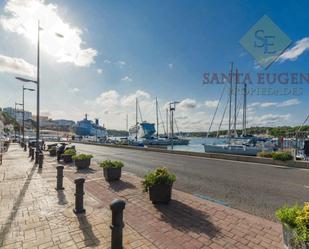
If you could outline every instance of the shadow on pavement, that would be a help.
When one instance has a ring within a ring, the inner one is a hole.
[[[136,189],[136,186],[129,182],[120,180],[119,181],[109,182],[109,188],[117,192],[119,192],[126,189]]]
[[[65,195],[63,190],[58,190],[57,192],[58,204],[60,205],[64,205],[68,203],[68,202]]]
[[[84,245],[87,247],[97,247],[100,243],[99,239],[97,238],[93,232],[92,227],[92,226],[89,222],[86,216],[82,214],[78,215],[77,216],[79,224],[79,227],[82,232],[84,236]]]
[[[10,230],[11,224],[13,223],[20,206],[28,189],[34,173],[36,168],[36,165],[34,164],[31,169],[30,173],[29,173],[25,182],[12,208],[12,210],[3,227],[1,228],[0,233],[0,247],[1,247],[6,237]]]
[[[161,214],[161,220],[162,220],[170,224],[174,228],[180,231],[185,232],[194,232],[200,234],[206,234],[211,238],[215,237],[221,233],[208,219],[208,215],[201,211],[193,208],[183,203],[176,200],[171,200],[168,205],[164,204],[158,204],[154,206]]]
[[[89,174],[93,174],[97,172],[98,171],[91,168],[87,168],[89,169],[76,169],[76,172],[75,173]]]

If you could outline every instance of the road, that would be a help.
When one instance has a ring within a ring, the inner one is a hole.
[[[225,204],[231,207],[272,220],[276,220],[274,214],[275,210],[285,204],[302,203],[309,200],[309,170],[253,163],[241,162],[171,154],[126,149],[92,145],[76,144],[78,153],[90,153],[94,155],[94,159],[98,162],[107,159],[124,161],[125,167],[123,170],[133,173],[138,176],[142,177],[148,172],[158,166],[164,166],[176,174],[177,180],[174,187],[179,190],[200,196],[201,198],[212,199],[215,201],[221,201]]]

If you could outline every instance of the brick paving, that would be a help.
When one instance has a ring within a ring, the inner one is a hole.
[[[77,171],[73,164],[65,165],[64,191],[55,192],[57,160],[46,155],[43,170],[39,171],[27,157],[28,153],[24,152],[16,145],[12,145],[9,150],[4,156],[3,164],[0,169],[0,247],[7,248],[32,248],[36,249],[47,248],[107,248],[110,244],[110,233],[111,213],[109,209],[110,202],[115,199],[123,199],[127,202],[124,214],[125,223],[124,244],[126,249],[150,249],[154,248],[187,249],[200,249],[241,248],[252,249],[256,248],[267,249],[277,249],[282,248],[281,226],[273,222],[187,194],[173,189],[173,199],[169,205],[152,205],[147,195],[142,192],[141,179],[129,173],[123,171],[121,181],[108,184],[103,178],[102,171],[94,161],[90,170]],[[74,187],[73,180],[80,176],[86,178],[85,189],[85,201],[86,215],[74,215],[72,211],[74,200]]]

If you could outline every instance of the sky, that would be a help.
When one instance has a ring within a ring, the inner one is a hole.
[[[37,23],[40,19],[40,45],[41,115],[47,115],[53,119],[66,119],[81,120],[87,112],[90,119],[98,118],[108,129],[126,129],[126,115],[128,114],[130,126],[135,122],[135,99],[138,98],[143,119],[155,123],[155,98],[158,98],[162,119],[165,120],[165,110],[169,101],[179,101],[175,114],[179,129],[186,131],[203,131],[208,130],[222,92],[225,86],[225,90],[211,130],[217,130],[223,116],[223,128],[227,128],[227,112],[223,115],[228,96],[226,84],[203,84],[204,74],[229,73],[231,60],[239,71],[253,76],[259,73],[287,73],[308,74],[309,44],[309,4],[307,0],[275,1],[263,0],[259,1],[239,0],[226,1],[186,0],[118,0],[87,1],[77,0],[1,0],[0,5],[0,106],[5,107],[21,101],[22,91],[22,83],[16,80],[15,76],[36,79],[37,33]],[[298,89],[297,93],[277,94],[248,94],[247,126],[300,125],[309,113],[305,106],[309,105],[308,90],[308,83],[298,84],[286,84],[274,83],[265,86],[272,89]],[[291,39],[292,43],[268,69],[262,68],[240,43],[241,39],[265,14]],[[25,108],[34,112],[36,107],[36,95],[32,92],[25,92]],[[241,93],[238,97],[239,115],[237,122],[241,128],[242,111],[240,107],[243,100]],[[249,87],[254,90],[261,87],[254,82]],[[27,87],[36,87],[32,83],[26,83]]]

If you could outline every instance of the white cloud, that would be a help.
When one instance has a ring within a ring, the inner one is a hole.
[[[279,104],[275,102],[263,102],[265,103],[261,103],[260,106],[263,107],[269,107],[276,106]]]
[[[45,0],[29,0],[25,1],[21,0],[8,0],[5,5],[4,10],[5,15],[1,16],[0,22],[4,30],[22,35],[35,44],[37,39],[37,20],[40,19],[40,26],[44,29],[40,33],[41,45],[41,49],[48,54],[56,58],[60,62],[71,63],[81,67],[88,66],[96,61],[93,60],[97,54],[96,50],[92,48],[81,48],[86,43],[81,39],[82,33],[81,29],[73,26],[62,19],[59,14],[57,5],[46,3]],[[55,34],[60,34],[64,36],[60,38],[60,36]]]
[[[132,78],[128,77],[130,76],[126,76],[121,79],[123,81],[132,82],[133,81]]]
[[[301,103],[301,101],[295,98],[293,99],[287,100],[283,102],[278,104],[279,107],[284,107],[297,105]]]
[[[285,51],[279,58],[279,62],[283,62],[287,60],[291,60],[291,61],[295,60],[302,54],[309,49],[309,37],[306,37],[302,39],[298,41],[297,41],[293,47]]]
[[[16,58],[4,56],[5,55],[0,55],[0,72],[10,73],[22,75],[30,77],[35,77],[36,73],[36,67],[31,64],[20,58]]]
[[[205,101],[205,106],[210,108],[214,108],[217,107],[217,106],[219,102],[219,100],[213,100],[211,101]]]
[[[109,64],[111,64],[111,61],[107,59],[106,60],[105,58],[104,63]]]
[[[127,95],[122,98],[121,100],[121,104],[124,106],[134,106],[137,98],[141,101],[141,99],[150,99],[150,94],[146,92],[141,90],[137,90],[134,94]]]
[[[76,93],[80,92],[80,89],[78,88],[72,88],[74,89],[70,89],[69,92],[72,93]]]
[[[192,109],[197,107],[197,102],[195,100],[188,98],[183,100],[177,105],[181,108],[184,109]]]
[[[168,67],[171,69],[173,69],[174,65],[171,63],[167,65],[169,66]]]
[[[256,125],[270,126],[282,124],[282,122],[285,122],[289,120],[291,116],[290,114],[281,115],[277,114],[264,114],[266,115],[256,116],[252,121],[252,123]]]
[[[102,92],[99,97],[96,98],[96,103],[103,107],[103,108],[107,108],[116,106],[119,102],[119,93],[117,91],[113,90],[108,90],[110,91]]]
[[[103,70],[101,69],[97,69],[97,73],[100,74],[104,73],[103,72]]]

